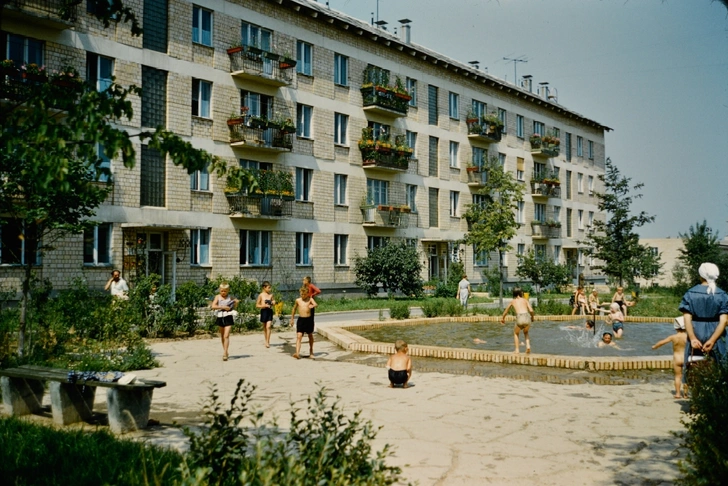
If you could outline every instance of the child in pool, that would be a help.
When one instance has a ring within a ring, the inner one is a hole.
[[[598,347],[606,347],[608,346],[620,349],[618,345],[612,340],[612,333],[608,332],[604,332],[606,333],[603,333],[602,340],[598,343]]]
[[[676,333],[658,342],[651,349],[656,349],[668,343],[672,343],[673,347],[673,363],[675,391],[674,398],[678,399],[687,397],[687,387],[682,381],[685,347],[687,342],[687,335],[685,328],[684,317],[682,316],[674,319],[674,327]]]
[[[406,342],[402,340],[397,340],[395,343],[395,347],[396,353],[390,356],[387,362],[388,376],[390,383],[389,387],[392,388],[395,386],[402,386],[402,388],[408,388],[408,381],[410,380],[412,373],[412,365],[410,357],[408,355],[408,347]]]
[[[621,338],[623,333],[624,323],[625,318],[621,310],[621,306],[617,302],[613,302],[610,306],[610,310],[608,314],[605,319],[606,323],[610,325],[611,323],[615,338]]]

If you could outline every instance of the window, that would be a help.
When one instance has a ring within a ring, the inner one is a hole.
[[[197,6],[193,6],[193,31],[192,40],[193,42],[207,46],[212,46],[212,11]]]
[[[478,252],[475,246],[473,246],[474,260],[474,266],[480,266],[487,267],[489,264],[488,251],[482,251]]]
[[[244,46],[253,46],[265,51],[271,51],[272,47],[272,33],[270,30],[264,29],[259,26],[245,22],[241,22],[241,41]]]
[[[500,153],[499,151],[498,156],[498,160],[501,167],[501,168],[505,167],[506,159],[506,154],[504,153]]]
[[[583,157],[583,139],[581,136],[577,136],[577,156],[579,157]]]
[[[588,177],[588,192],[589,196],[593,196],[594,194],[594,176],[590,175]]]
[[[525,245],[524,243],[520,243],[518,244],[517,245],[517,255],[521,256],[525,255]]]
[[[342,206],[347,204],[347,175],[341,174],[335,174],[334,179],[334,204],[337,205],[342,205]]]
[[[507,123],[507,111],[503,109],[498,109],[498,116],[503,126],[501,132],[501,133],[505,134],[506,133]]]
[[[114,68],[114,60],[110,58],[91,53],[87,53],[87,80],[94,85],[96,90],[100,92],[106,91],[111,86]]]
[[[347,265],[347,251],[348,237],[347,235],[335,234],[334,237],[334,266],[343,266]]]
[[[340,54],[336,53],[334,55],[334,83],[341,86],[348,86],[348,64],[349,58]]]
[[[168,9],[167,0],[143,0],[143,12],[142,16],[143,22],[142,48],[148,49],[163,53],[167,53],[168,37]]]
[[[102,223],[92,228],[85,230],[83,235],[84,243],[83,249],[84,251],[84,264],[93,265],[106,265],[111,263],[110,251],[111,247],[111,233],[112,225],[109,223]]]
[[[567,237],[570,238],[572,237],[572,209],[567,207],[566,212],[566,223]]]
[[[483,168],[485,166],[487,157],[487,149],[479,147],[472,147],[472,165],[479,168]]]
[[[547,175],[546,169],[546,165],[544,163],[534,162],[533,166],[533,170],[532,179],[535,180],[539,180],[543,178],[543,177]]]
[[[593,228],[594,218],[594,213],[593,211],[589,211],[588,214],[588,227],[589,229]]]
[[[535,244],[534,247],[534,252],[535,258],[539,261],[544,261],[546,256],[546,245],[544,244]]]
[[[554,262],[558,264],[560,261],[561,250],[561,246],[559,245],[555,245],[554,248]]]
[[[583,173],[578,173],[577,176],[577,191],[579,194],[583,194],[584,191],[583,186]]]
[[[312,76],[312,45],[302,41],[297,41],[297,63],[296,67],[297,73]]]
[[[523,116],[517,114],[516,119],[516,136],[520,138],[524,138],[524,120]]]
[[[565,145],[566,159],[567,161],[571,161],[572,145],[572,134],[568,132],[565,132]]]
[[[417,133],[408,130],[407,132],[406,130],[406,141],[408,146],[414,151],[413,153],[413,157],[416,158]]]
[[[544,123],[536,121],[533,121],[533,133],[539,135],[543,137],[545,134],[545,127]]]
[[[428,124],[437,126],[438,122],[438,87],[432,85],[428,85]]]
[[[451,168],[458,168],[458,161],[459,143],[451,141],[449,145],[449,163]]]
[[[270,265],[271,232],[269,231],[240,230],[240,254],[239,259],[240,265],[253,266],[265,266]]]
[[[193,78],[192,83],[192,115],[210,119],[211,103],[211,95],[212,83],[210,82]]]
[[[38,244],[36,226],[31,226],[27,227],[23,221],[18,219],[8,219],[0,224],[0,263],[14,265],[22,265],[29,262],[35,265],[40,265],[40,254],[37,250]]]
[[[368,127],[372,129],[372,133],[374,140],[378,140],[381,137],[385,135],[390,134],[390,125],[388,125],[376,122],[372,122],[368,122]]]
[[[579,211],[578,209],[578,229],[580,230],[584,230],[584,223],[583,219],[584,211],[580,209]]]
[[[519,181],[525,181],[525,159],[521,157],[517,157],[516,179]]]
[[[439,149],[439,138],[430,136],[429,139],[429,147],[428,176],[437,176],[439,171],[438,169],[439,161],[438,153]]]
[[[140,201],[140,205],[144,206],[165,207],[166,174],[165,159],[157,150],[146,145],[142,145],[141,150]]]
[[[591,161],[592,160],[594,159],[594,142],[592,141],[588,141],[588,157]]]
[[[367,247],[369,251],[386,246],[388,242],[388,238],[380,236],[368,236],[367,243]]]
[[[159,126],[165,127],[166,123],[166,94],[167,72],[146,66],[142,66],[142,71],[141,120],[142,126],[155,128]],[[146,39],[146,32],[144,36]]]
[[[348,122],[349,116],[344,114],[339,113],[335,113],[334,143],[338,145],[348,145],[347,131],[348,127]]]
[[[210,264],[210,229],[196,229],[191,231],[191,247],[190,245],[191,255],[190,262],[194,265],[205,265]]]
[[[520,224],[524,224],[525,222],[525,202],[523,201],[518,201],[517,203],[516,222]]]
[[[554,221],[559,222],[560,220],[560,215],[561,207],[559,206],[554,206],[553,209],[553,217]]]
[[[455,119],[459,119],[459,94],[451,92],[449,94],[449,117]]]
[[[410,96],[411,96],[411,100],[409,102],[409,106],[417,107],[417,80],[407,77],[406,80],[406,89]]]
[[[301,168],[296,168],[296,176],[295,199],[298,201],[310,201],[311,193],[311,185],[313,170]]]
[[[566,173],[566,178],[565,182],[566,188],[566,199],[568,200],[572,199],[572,190],[571,183],[572,175],[572,171],[567,170]]]
[[[2,52],[6,59],[13,60],[16,67],[20,67],[24,64],[35,64],[39,66],[44,66],[44,42],[42,41],[15,34],[6,34],[5,40],[6,44],[6,52]]]
[[[410,207],[412,214],[417,212],[416,200],[417,192],[417,185],[407,184],[406,187],[406,204]]]
[[[308,105],[298,104],[297,107],[297,136],[305,138],[311,138],[312,113],[313,107]]]
[[[111,172],[111,162],[110,158],[106,155],[105,150],[103,145],[99,143],[97,146],[97,155],[100,160],[97,166],[98,170],[95,175],[96,180],[100,182],[108,182]]]
[[[534,221],[538,221],[542,222],[542,223],[546,221],[545,212],[546,214],[545,208],[545,204],[541,203],[535,203],[534,206]]]
[[[478,124],[480,121],[487,113],[487,104],[483,102],[473,99],[471,105],[473,114],[479,119]]]
[[[429,227],[439,227],[439,190],[436,188],[428,188],[428,198],[429,220]]]
[[[312,265],[311,253],[312,233],[302,233],[298,232],[300,233],[296,233],[296,265]]]
[[[488,201],[489,196],[481,194],[473,194],[472,198],[472,202],[473,206],[476,206],[482,208],[486,208]]]
[[[209,175],[208,168],[207,167],[196,171],[190,175],[190,189],[196,191],[210,191],[209,180]]]
[[[450,191],[450,216],[453,217],[459,217],[458,209],[459,197],[459,192],[455,191]]]
[[[388,181],[373,179],[367,179],[367,200],[372,202],[375,205],[388,205]]]

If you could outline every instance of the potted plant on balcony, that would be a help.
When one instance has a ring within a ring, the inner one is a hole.
[[[290,52],[285,51],[283,55],[279,61],[279,68],[282,69],[287,69],[292,68],[296,66],[297,62],[296,60],[292,58]]]
[[[295,133],[296,131],[296,127],[291,118],[287,118],[285,119],[280,119],[279,121],[279,125],[281,133],[286,134],[291,133]]]
[[[239,115],[233,112],[229,117],[227,121],[227,126],[232,126],[244,124],[249,110],[248,106],[241,106]]]
[[[407,91],[400,77],[398,75],[395,80],[395,85],[393,90],[395,95],[396,96],[403,99],[408,102],[412,99],[411,95]]]
[[[264,129],[268,127],[268,122],[267,117],[258,115],[251,115],[248,121],[248,125],[252,128],[260,129]]]
[[[363,196],[360,207],[362,211],[364,222],[373,222],[375,219],[375,211],[377,206],[374,203],[373,198],[367,194]]]
[[[39,66],[35,63],[29,63],[21,66],[22,78],[35,81],[47,81],[47,75],[44,66]]]
[[[77,70],[71,66],[66,66],[59,71],[51,75],[50,81],[53,85],[66,88],[82,87],[83,83],[83,80]]]
[[[376,141],[375,146],[375,150],[383,154],[387,154],[391,153],[392,149],[392,145],[390,141],[390,134],[383,132]]]
[[[17,69],[15,67],[14,61],[11,59],[6,59],[1,61],[0,62],[0,75],[13,75],[17,73]]]
[[[466,117],[466,123],[471,124],[479,122],[479,118],[475,111],[471,109],[467,112]]]
[[[488,134],[492,136],[494,135],[500,137],[501,132],[503,128],[503,123],[495,112],[485,116],[484,115],[483,122],[487,127]]]
[[[535,133],[531,135],[529,139],[531,146],[533,149],[537,149],[541,147],[542,143],[542,138],[539,133]]]
[[[243,50],[243,46],[242,42],[238,41],[230,46],[227,50],[228,55],[231,55],[242,51]]]
[[[480,167],[475,165],[471,163],[468,163],[466,167],[466,171],[469,172],[478,172],[480,171]]]

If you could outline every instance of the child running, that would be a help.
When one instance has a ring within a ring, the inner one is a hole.
[[[687,334],[685,328],[684,317],[681,316],[674,319],[674,326],[676,333],[658,342],[651,349],[656,349],[668,343],[672,343],[673,347],[673,362],[675,390],[674,399],[687,398],[687,386],[682,383],[682,379],[685,348],[687,340]]]
[[[528,300],[523,297],[523,290],[519,287],[513,288],[513,299],[503,313],[501,320],[501,324],[505,324],[505,318],[511,308],[513,308],[516,315],[516,323],[513,330],[514,334],[515,351],[516,355],[520,352],[519,347],[519,334],[522,329],[526,344],[526,353],[530,353],[531,349],[529,335],[529,331],[530,325],[533,321],[534,317],[534,312]]]
[[[271,330],[273,318],[273,308],[276,303],[274,298],[271,293],[272,287],[269,281],[264,281],[262,285],[262,291],[259,295],[256,302],[256,308],[260,308],[260,321],[263,325],[264,329],[264,333],[265,347],[269,349],[270,345]]]
[[[408,346],[406,342],[402,340],[397,340],[395,343],[395,347],[396,353],[390,356],[387,362],[388,376],[390,382],[389,387],[392,388],[395,386],[402,386],[402,388],[409,388],[408,382],[412,374],[412,365],[410,357],[408,355]]]
[[[223,348],[224,352],[223,357],[223,361],[228,361],[228,351],[230,339],[230,331],[233,324],[236,313],[235,309],[239,303],[238,299],[229,298],[230,285],[224,282],[219,286],[219,294],[216,295],[211,304],[211,308],[216,311],[216,322],[219,328]]]
[[[294,319],[297,311],[299,316],[296,326],[297,333],[296,348],[295,354],[293,354],[293,358],[300,359],[300,351],[302,339],[304,333],[308,335],[310,348],[309,358],[314,359],[314,350],[313,352],[314,340],[313,336],[314,328],[314,324],[313,311],[318,304],[309,296],[309,287],[305,285],[300,288],[300,298],[296,299],[293,307],[290,325],[292,327],[294,323]]]

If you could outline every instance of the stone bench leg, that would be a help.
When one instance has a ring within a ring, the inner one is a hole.
[[[92,414],[96,388],[91,386],[79,386],[71,384],[56,382],[50,382],[50,388],[51,407],[54,422],[58,424],[63,425],[84,421],[88,421],[92,418]]]
[[[2,389],[2,398],[7,412],[12,415],[26,415],[40,411],[42,407],[42,402],[44,391],[44,382],[40,380],[17,378],[2,376],[0,379],[0,386]]]
[[[148,422],[153,392],[153,388],[142,390],[125,390],[117,388],[108,388],[107,393],[108,419],[110,428],[112,432],[120,434],[145,428]]]

